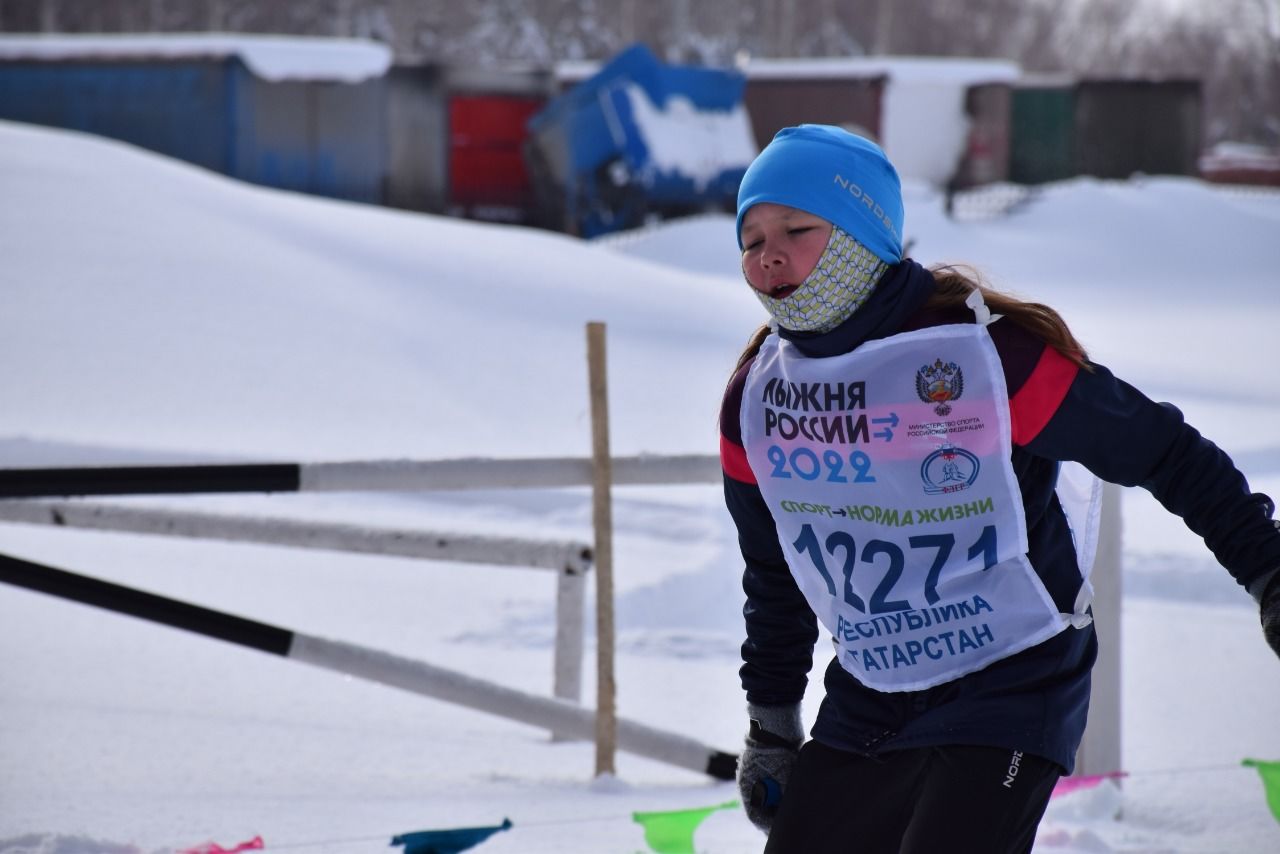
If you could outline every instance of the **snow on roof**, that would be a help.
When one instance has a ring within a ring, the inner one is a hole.
[[[603,66],[603,62],[591,60],[567,60],[555,64],[553,73],[556,79],[563,81],[580,81],[592,76]]]
[[[796,79],[885,76],[898,81],[953,83],[1010,82],[1017,79],[1021,72],[1017,64],[1009,61],[966,58],[887,56],[845,58],[779,59],[752,58],[741,69],[750,79]]]
[[[356,82],[384,75],[391,65],[391,48],[378,42],[363,39],[216,33],[186,34],[41,34],[0,36],[0,60],[8,60],[163,59],[239,57],[257,77],[269,80],[304,79]]]
[[[754,58],[737,68],[750,79],[774,79],[853,78],[886,76],[899,81],[968,83],[1011,82],[1020,78],[1021,69],[1015,62],[969,58],[890,56],[848,57],[789,59]],[[577,81],[585,79],[600,69],[602,63],[576,60],[557,63],[554,76],[561,81]]]
[[[1260,169],[1280,171],[1280,150],[1254,144],[1228,141],[1215,144],[1199,158],[1200,169],[1205,171],[1239,169]]]
[[[702,109],[685,95],[670,94],[664,106],[657,106],[641,86],[631,82],[624,88],[632,108],[633,120],[648,150],[650,167],[656,172],[680,174],[692,180],[699,192],[727,170],[746,168],[758,153],[746,110],[741,103],[729,111]]]

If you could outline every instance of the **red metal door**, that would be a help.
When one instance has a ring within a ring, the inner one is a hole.
[[[468,215],[489,219],[525,219],[532,200],[532,191],[522,155],[522,146],[527,137],[526,121],[546,103],[542,98],[507,95],[469,95],[453,95],[449,102],[450,141],[449,158],[450,204]]]

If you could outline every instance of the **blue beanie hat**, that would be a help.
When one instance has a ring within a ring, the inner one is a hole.
[[[781,129],[747,169],[739,188],[737,203],[737,234],[740,249],[743,216],[750,207],[763,201],[800,209],[831,222],[891,265],[901,260],[904,214],[899,175],[882,150],[873,142],[835,126],[806,124]]]

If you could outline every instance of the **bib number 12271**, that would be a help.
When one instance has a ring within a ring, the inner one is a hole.
[[[877,539],[866,540],[860,552],[852,535],[844,531],[831,532],[822,544],[812,525],[805,523],[793,545],[798,552],[807,555],[825,582],[831,596],[840,598],[859,612],[877,614],[911,610],[916,607],[909,599],[890,599],[905,567],[906,555],[902,547],[893,542]],[[926,605],[933,605],[940,600],[937,589],[942,572],[950,560],[955,544],[955,535],[946,533],[911,536],[907,540],[910,550],[932,551],[932,561],[925,578],[922,592]],[[967,550],[966,562],[982,557],[984,571],[997,564],[996,526],[986,525],[976,541]],[[859,563],[874,567],[881,563],[883,574],[870,599],[869,607],[853,589],[853,574]],[[838,592],[835,581],[826,564],[823,546],[827,555],[834,557],[842,552],[842,590]]]

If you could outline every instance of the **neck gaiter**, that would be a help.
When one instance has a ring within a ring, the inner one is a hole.
[[[797,289],[784,299],[776,299],[753,288],[753,292],[780,326],[791,331],[820,333],[829,331],[848,319],[869,296],[875,284],[890,266],[852,237],[834,225],[829,242],[814,268]]]

